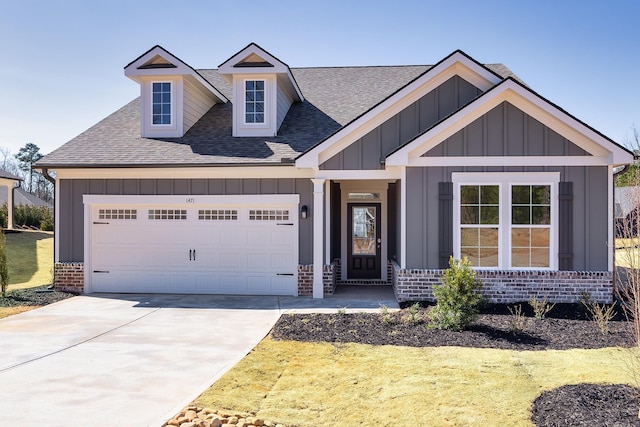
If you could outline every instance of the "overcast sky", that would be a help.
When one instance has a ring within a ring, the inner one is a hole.
[[[0,0],[0,147],[7,147],[14,153],[27,142],[38,144],[45,155],[138,96],[139,86],[124,76],[123,67],[157,43],[195,68],[214,68],[253,41],[292,67],[370,65],[433,64],[458,48],[483,63],[504,63],[532,89],[622,145],[630,139],[632,126],[640,127],[640,0],[428,1],[272,1],[234,1],[200,0],[58,1]]]

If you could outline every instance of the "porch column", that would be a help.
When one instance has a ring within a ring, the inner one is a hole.
[[[325,179],[311,179],[314,187],[313,198],[313,288],[313,298],[323,298],[323,290],[324,244],[324,187]]]
[[[7,186],[7,190],[8,194],[7,199],[7,229],[13,229],[14,227],[13,221],[14,217],[13,193],[14,188],[13,183],[12,184]]]

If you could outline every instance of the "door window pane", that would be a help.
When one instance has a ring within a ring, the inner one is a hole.
[[[371,207],[352,206],[352,255],[376,255],[376,207]]]

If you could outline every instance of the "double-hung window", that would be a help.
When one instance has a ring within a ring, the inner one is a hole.
[[[265,80],[245,80],[245,123],[250,124],[258,123],[259,124],[265,123]]]
[[[172,125],[172,110],[171,87],[171,82],[152,82],[152,125]]]
[[[546,172],[539,173],[454,173],[454,256],[458,258],[466,257],[474,267],[489,269],[555,269],[557,265],[557,190],[560,173]]]

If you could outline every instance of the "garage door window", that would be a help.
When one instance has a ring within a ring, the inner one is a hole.
[[[137,210],[133,209],[99,209],[98,215],[99,219],[103,219],[116,220],[118,219],[123,220],[133,220],[137,219]]]
[[[227,221],[233,221],[238,219],[238,210],[219,210],[205,209],[198,211],[198,219],[201,220]]]
[[[249,219],[253,221],[260,221],[289,220],[289,210],[249,210]]]
[[[149,220],[187,220],[187,210],[173,209],[151,209],[148,211],[148,215]]]

